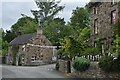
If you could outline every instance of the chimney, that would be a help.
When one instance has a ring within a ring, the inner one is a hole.
[[[43,34],[43,30],[41,29],[37,29],[37,34]]]

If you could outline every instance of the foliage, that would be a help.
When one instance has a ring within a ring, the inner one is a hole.
[[[15,45],[17,46],[13,46],[12,48],[13,54],[12,52],[13,56],[13,60],[12,65],[15,65],[16,63],[16,58],[19,48],[19,46]]]
[[[39,8],[38,12],[37,10],[31,10],[31,11],[35,17],[37,21],[37,22],[44,23],[44,22],[50,20],[48,19],[53,19],[56,14],[60,11],[63,10],[64,6],[59,6],[60,1],[55,2],[57,1],[54,0],[48,1],[49,2],[44,2],[40,0],[36,0],[35,2],[36,2],[38,8]],[[40,21],[39,22],[39,20],[40,20]]]
[[[85,27],[89,27],[89,16],[88,9],[83,7],[79,7],[81,8],[77,7],[74,11],[73,9],[72,16],[70,19],[70,23],[74,30],[75,35],[76,34],[79,34],[79,29],[84,29]]]
[[[3,29],[1,27],[0,30],[0,55],[5,56],[7,54],[8,46],[8,42],[4,40],[4,36],[5,34]]]
[[[4,29],[0,28],[0,57],[2,54],[2,34],[3,30]]]
[[[19,18],[17,22],[13,25],[12,24],[11,31],[15,33],[14,34],[18,35],[19,31],[21,34],[26,34],[36,32],[39,26],[36,21],[36,20],[32,18],[27,16],[22,16],[24,17]]]
[[[86,48],[82,55],[95,55],[99,54],[99,49],[97,48]]]
[[[102,57],[99,61],[99,66],[103,71],[108,72],[119,72],[120,70],[120,61],[118,60],[114,60],[113,57],[109,56],[106,56]]]
[[[19,54],[18,61],[18,65],[21,66],[22,65],[21,60],[21,56]]]
[[[90,65],[90,61],[89,60],[85,58],[84,58],[79,57],[75,58],[73,65],[73,68],[78,71],[82,72],[87,70],[88,69]]]
[[[8,43],[12,41],[16,36],[15,32],[14,32],[10,30],[5,30],[7,31],[3,33],[2,37],[3,41],[7,41]]]
[[[114,41],[113,39],[113,43],[111,51],[114,56],[115,57],[119,59],[120,59],[120,37],[117,35],[116,34]]]
[[[71,27],[70,26],[66,26],[64,21],[65,20],[60,18],[56,18],[50,22],[49,21],[49,25],[46,27],[44,27],[44,33],[49,40],[54,44],[52,45],[56,45],[59,46],[60,45],[59,41],[60,42],[59,40],[64,38],[65,36],[69,36],[71,33]]]
[[[8,42],[6,41],[2,41],[2,56],[6,56],[6,55],[8,51]]]
[[[80,31],[82,32],[80,32],[78,37],[78,41],[85,41],[89,39],[90,37],[90,27],[85,27],[85,28]]]
[[[82,51],[83,48],[80,43],[79,43],[74,39],[71,37],[65,37],[62,42],[61,44],[63,47],[62,48],[64,52],[63,55],[68,56],[71,58],[72,58],[77,54],[75,53],[79,53],[81,49]]]
[[[79,31],[79,35],[77,39],[73,38],[75,37],[70,37],[66,36],[61,42],[61,44],[63,47],[62,48],[64,52],[63,51],[63,55],[69,56],[69,57],[73,58],[74,56],[79,54],[79,56],[83,54],[87,47],[88,48],[89,47],[87,41],[89,39],[90,35],[90,29],[91,28],[87,27],[83,29],[82,28],[80,33]]]

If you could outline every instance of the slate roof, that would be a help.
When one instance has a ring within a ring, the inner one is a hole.
[[[9,44],[9,46],[16,45],[21,45],[29,42],[36,34],[37,33],[33,33],[31,34],[26,34],[19,36],[12,40]]]

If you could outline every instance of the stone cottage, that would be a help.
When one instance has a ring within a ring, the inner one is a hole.
[[[119,21],[120,17],[120,2],[114,2],[115,1],[113,0],[113,2],[95,2],[91,2],[91,4],[89,8],[90,8],[90,18],[92,30],[90,42],[92,42],[92,46],[96,47],[97,46],[97,42],[98,40],[100,41],[101,53],[103,53],[104,54],[106,50],[110,49],[113,42],[114,32],[113,34],[112,28],[113,26],[111,25],[114,25]]]
[[[52,45],[50,41],[44,36],[42,30],[37,30],[37,33],[27,34],[21,35],[12,40],[9,44],[8,55],[8,64],[13,64],[13,63],[17,65],[19,64],[26,65],[40,65],[44,63],[49,63],[51,62],[53,57],[54,57],[53,53],[53,49],[54,48],[48,47]]]

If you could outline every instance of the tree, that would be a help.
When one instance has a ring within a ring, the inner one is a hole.
[[[117,35],[116,34],[114,41],[113,39],[112,52],[114,56],[115,57],[120,60],[120,37]]]
[[[73,28],[74,32],[74,36],[76,39],[79,35],[79,32],[86,27],[90,27],[89,20],[90,22],[89,17],[89,15],[88,8],[84,7],[79,7],[81,8],[77,7],[74,11],[73,9],[72,16],[70,19],[70,24]]]
[[[63,10],[64,6],[61,6],[57,5],[61,2],[59,1],[55,2],[55,0],[47,1],[49,2],[44,2],[40,0],[36,0],[35,2],[36,2],[38,8],[39,8],[38,12],[37,10],[31,10],[31,11],[35,17],[35,20],[36,18],[37,22],[44,23],[47,19],[47,21],[54,18],[54,17],[59,11]],[[39,20],[40,20],[40,21],[39,22]]]
[[[11,31],[13,32],[17,35],[20,31],[21,34],[26,34],[36,32],[38,27],[39,27],[39,26],[36,21],[36,20],[32,18],[27,16],[22,16],[24,17],[19,18],[17,22],[13,25],[12,24]]]
[[[4,29],[0,28],[0,57],[2,54],[2,36],[3,30]]]
[[[63,55],[70,56],[70,58],[74,58],[72,57],[83,55],[83,54],[88,47],[89,47],[88,42],[87,42],[90,37],[90,27],[85,27],[87,28],[82,29],[79,34],[78,38],[76,40],[74,37],[70,37],[66,36],[62,41],[61,44],[63,47],[62,46],[63,54]]]
[[[74,11],[73,9],[72,15],[71,19],[70,17],[71,24],[76,30],[81,28],[82,29],[89,26],[89,16],[88,9],[86,8],[81,7],[83,8],[81,8],[77,7]]]
[[[6,30],[6,32],[3,32],[3,33],[2,37],[3,41],[7,41],[8,43],[12,41],[17,35],[16,36],[15,32],[13,32],[10,30]]]
[[[8,42],[7,41],[3,39],[5,35],[5,33],[3,29],[1,27],[0,29],[0,55],[5,56],[7,54],[8,48]]]
[[[64,21],[65,20],[60,18],[56,18],[49,23],[49,27],[44,27],[44,33],[49,40],[54,44],[52,45],[55,45],[59,46],[60,45],[60,41],[58,40],[65,38],[63,37],[71,35],[71,27],[70,26],[66,26]]]

